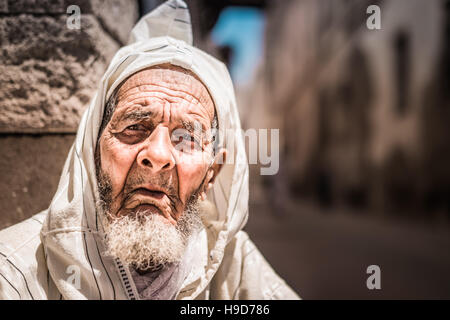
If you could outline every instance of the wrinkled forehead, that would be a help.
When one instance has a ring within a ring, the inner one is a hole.
[[[181,67],[176,66],[169,64],[163,64],[140,70],[129,77],[118,87],[117,96],[119,102],[124,96],[148,90],[153,90],[160,91],[168,90],[172,92],[177,92],[188,96],[193,102],[202,104],[207,109],[211,119],[214,117],[215,109],[213,100],[205,85],[201,81],[194,73]]]

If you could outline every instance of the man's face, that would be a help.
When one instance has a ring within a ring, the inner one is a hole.
[[[99,145],[101,176],[108,180],[109,194],[108,213],[110,220],[126,216],[161,215],[169,222],[175,226],[193,197],[204,197],[220,169],[220,165],[214,162],[211,126],[214,116],[214,104],[205,86],[194,76],[184,73],[180,68],[172,67],[152,68],[141,71],[128,78],[119,89],[117,104],[111,119],[103,131],[99,140]],[[220,150],[215,159],[224,156],[224,150]]]

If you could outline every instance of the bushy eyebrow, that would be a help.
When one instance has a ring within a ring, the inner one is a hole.
[[[118,120],[118,122],[130,120],[138,121],[151,119],[154,114],[152,111],[132,110],[132,111],[124,113]]]
[[[124,113],[117,119],[116,124],[126,121],[132,120],[133,121],[141,121],[150,120],[155,115],[154,111],[147,110],[143,110],[135,109]],[[191,133],[195,133],[196,126],[200,126],[200,129],[203,135],[207,131],[202,122],[195,120],[181,120],[181,124],[183,128]]]

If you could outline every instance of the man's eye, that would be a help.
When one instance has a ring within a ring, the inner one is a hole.
[[[121,131],[116,133],[115,134],[116,137],[123,142],[129,144],[134,144],[139,142],[143,140],[148,136],[149,132],[149,131],[144,125],[138,124],[134,124],[127,127]]]
[[[197,140],[195,136],[188,132],[174,132],[172,135],[172,141],[183,151],[192,151],[193,149],[197,149],[196,150],[200,148],[200,143],[198,139]]]
[[[125,129],[128,130],[136,131],[141,130],[144,128],[140,125],[136,124],[129,126]]]
[[[181,134],[175,135],[174,134],[173,141],[178,143],[185,142],[195,142],[195,138],[191,135],[186,133],[187,134]]]

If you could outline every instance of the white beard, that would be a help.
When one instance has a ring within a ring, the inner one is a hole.
[[[107,248],[106,253],[114,258],[118,258],[123,263],[127,265],[132,266],[138,270],[153,270],[162,268],[172,264],[178,264],[182,260],[187,244],[189,237],[202,225],[198,210],[197,205],[192,205],[187,208],[178,221],[176,226],[169,223],[166,218],[158,214],[152,214],[138,217],[134,216],[125,216],[111,221],[106,220],[104,224],[105,230],[107,237],[106,246]]]

